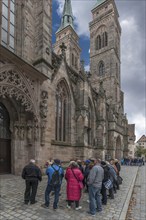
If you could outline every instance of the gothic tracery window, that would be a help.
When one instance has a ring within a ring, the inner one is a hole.
[[[102,33],[100,34],[102,35],[98,35],[95,42],[95,46],[96,50],[98,50],[104,47],[108,46],[108,35],[106,31]]]
[[[7,47],[12,51],[14,52],[14,44],[15,34],[14,36],[15,28],[15,0],[2,0],[2,21],[1,38],[1,42],[3,46]]]
[[[55,138],[57,141],[61,141],[66,142],[68,140],[69,124],[69,97],[67,89],[65,84],[64,81],[62,81],[57,85],[56,94],[56,129],[54,130],[56,130],[55,134],[56,132]]]
[[[107,32],[104,32],[102,35],[102,47],[104,47],[108,45],[108,37]]]
[[[100,61],[99,64],[99,76],[103,76],[105,73],[105,66],[103,61]]]
[[[101,48],[101,36],[99,34],[96,39],[96,50],[102,49]]]
[[[105,36],[105,40],[104,38],[105,42],[105,46],[108,46],[108,35],[106,31],[104,34]]]

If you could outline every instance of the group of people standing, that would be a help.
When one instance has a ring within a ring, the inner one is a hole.
[[[102,161],[99,159],[92,158],[84,161],[83,164],[80,160],[74,161],[76,160],[71,160],[65,172],[61,165],[61,161],[59,159],[55,159],[51,164],[47,163],[46,174],[48,177],[48,181],[47,186],[45,192],[45,203],[41,205],[44,208],[49,208],[50,202],[50,195],[52,191],[54,195],[53,209],[56,210],[58,207],[60,192],[61,187],[63,178],[65,178],[66,182],[66,194],[67,208],[70,209],[75,206],[75,210],[79,210],[83,208],[80,205],[80,201],[83,191],[87,192],[89,195],[89,209],[88,214],[95,217],[96,212],[102,212],[102,205],[107,205],[107,192],[109,192],[109,198],[114,200],[114,194],[119,188],[119,179],[122,180],[119,174],[120,172],[120,163],[116,160],[112,159],[108,162],[106,161]],[[37,190],[38,182],[42,180],[41,170],[35,165],[35,161],[31,160],[29,164],[24,167],[22,174],[22,178],[26,180],[26,189],[24,195],[24,200],[25,204],[32,204],[36,203],[35,198]]]
[[[134,158],[122,158],[121,161],[121,165],[132,166],[141,166],[145,164],[145,161],[143,157],[136,157]]]

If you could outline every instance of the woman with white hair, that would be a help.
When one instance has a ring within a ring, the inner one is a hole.
[[[75,210],[79,210],[83,207],[79,206],[79,202],[81,197],[81,191],[83,186],[82,182],[84,178],[84,177],[78,166],[78,165],[75,161],[71,161],[69,165],[69,166],[66,171],[65,178],[67,182],[67,187],[66,189],[67,193],[67,197],[68,203],[67,208],[71,209],[71,205],[74,201],[75,203]]]

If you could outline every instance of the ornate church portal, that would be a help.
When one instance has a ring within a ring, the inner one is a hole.
[[[25,70],[21,67],[23,62],[19,59],[13,54],[11,54],[14,64],[8,58],[8,52],[2,47],[3,56],[0,61],[0,174],[5,173],[20,174],[24,165],[32,158],[36,159],[36,161],[40,160],[40,155],[42,148],[39,146],[43,146],[45,141],[44,138],[46,122],[48,93],[44,90],[40,90],[40,86],[47,77],[40,73],[35,69],[29,65],[25,65]]]
[[[7,110],[4,105],[0,102],[0,173],[10,173],[11,171],[11,133],[9,128],[10,124],[10,120],[8,111]]]

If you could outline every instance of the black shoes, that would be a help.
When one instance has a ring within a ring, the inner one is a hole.
[[[50,206],[46,206],[46,204],[42,204],[41,207],[48,209],[49,207]]]
[[[28,205],[29,202],[26,202],[25,200],[24,204],[27,205]]]
[[[37,203],[37,201],[33,201],[35,202],[30,202],[31,205]]]

